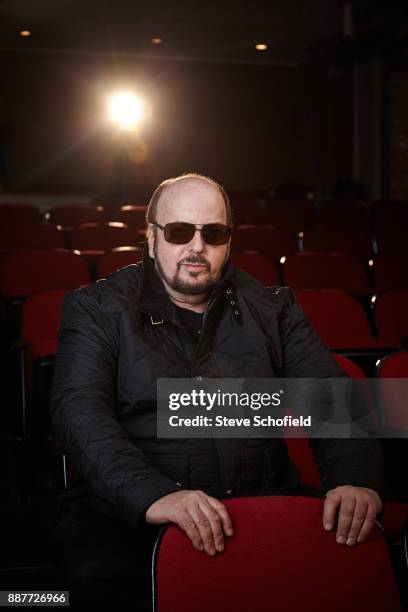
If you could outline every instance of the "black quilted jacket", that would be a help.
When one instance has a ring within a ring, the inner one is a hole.
[[[344,375],[296,303],[293,290],[287,287],[267,288],[243,271],[227,264],[222,278],[213,290],[204,318],[203,329],[197,347],[181,323],[149,256],[145,252],[143,262],[128,266],[84,288],[69,293],[64,297],[53,385],[49,394],[52,426],[58,442],[76,471],[77,477],[59,497],[60,507],[85,499],[102,511],[136,526],[149,506],[160,497],[183,488],[200,489],[218,498],[231,496],[260,495],[283,491],[299,481],[298,472],[289,458],[285,441],[280,439],[157,439],[155,416],[156,378],[161,377],[339,377]],[[343,483],[370,487],[382,494],[382,459],[377,440],[315,440],[311,442],[322,480],[323,492]]]

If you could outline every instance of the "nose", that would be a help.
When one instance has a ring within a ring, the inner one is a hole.
[[[193,252],[198,253],[203,251],[205,246],[205,243],[202,237],[200,229],[196,229],[193,237],[190,242],[189,247]]]

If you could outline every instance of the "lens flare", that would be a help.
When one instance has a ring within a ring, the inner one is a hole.
[[[112,96],[109,103],[110,109],[110,116],[113,122],[122,130],[131,131],[143,120],[145,113],[145,106],[141,99],[129,92],[122,92]]]

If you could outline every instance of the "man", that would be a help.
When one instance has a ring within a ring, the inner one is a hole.
[[[233,496],[295,493],[300,491],[298,473],[290,460],[284,439],[158,439],[156,435],[156,378],[209,378],[338,377],[343,375],[328,350],[314,332],[294,298],[294,292],[286,287],[268,288],[229,263],[232,217],[228,198],[222,187],[207,177],[189,174],[163,182],[153,194],[147,214],[149,242],[141,264],[130,266],[65,297],[51,399],[51,416],[56,435],[80,477],[59,497],[63,516],[58,534],[62,542],[62,572],[70,584],[104,589],[108,580],[122,588],[124,580],[135,590],[135,549],[141,551],[137,561],[141,566],[148,560],[157,526],[171,522],[183,529],[196,549],[212,556],[223,551],[225,538],[235,530],[222,499]],[[318,463],[325,498],[322,514],[323,528],[332,530],[338,513],[336,538],[339,544],[353,545],[364,541],[382,507],[382,459],[377,440],[314,439],[310,441]],[[125,556],[128,561],[125,569],[119,564]],[[115,533],[113,545],[108,533]]]

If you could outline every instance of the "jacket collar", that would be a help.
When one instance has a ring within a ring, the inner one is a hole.
[[[149,256],[147,241],[143,248],[143,260],[142,267],[143,271],[142,280],[142,288],[139,306],[141,311],[151,316],[153,324],[155,318],[165,320],[175,321],[177,315],[174,303],[170,299],[162,281],[155,268],[154,259]],[[221,277],[212,290],[209,298],[211,301],[222,293],[229,299],[230,295],[233,290],[232,279],[234,268],[228,260],[224,267]]]

